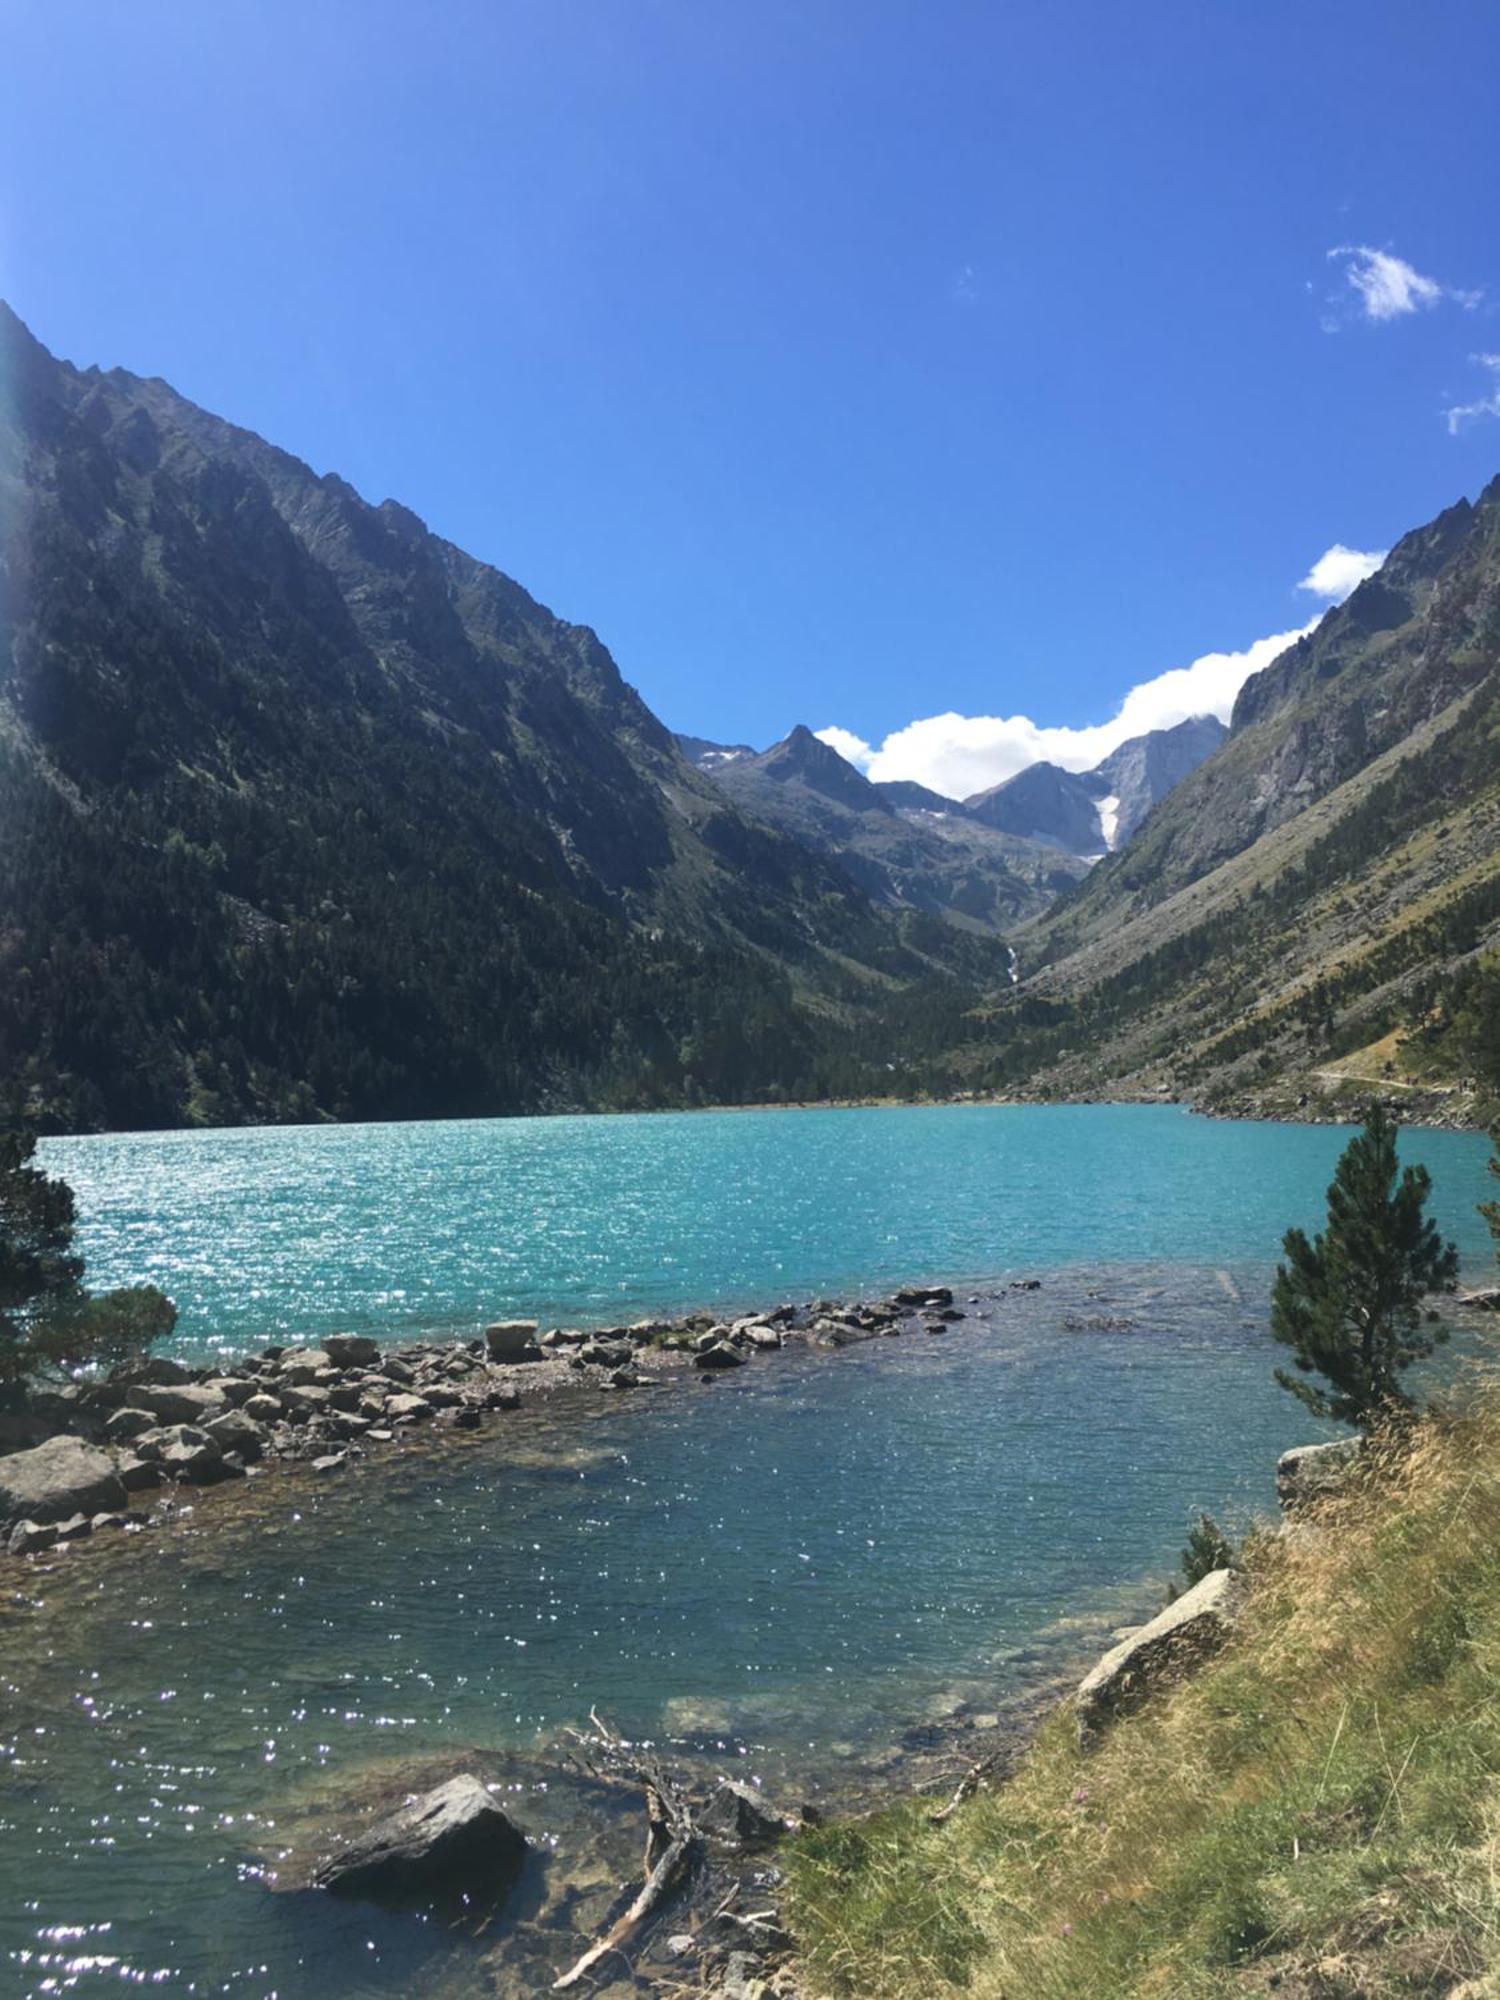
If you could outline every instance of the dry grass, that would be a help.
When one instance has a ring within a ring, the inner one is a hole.
[[[1174,2000],[1277,1993],[1285,2000],[1372,2000],[1385,1996],[1439,1996],[1500,1969],[1500,1390],[1489,1390],[1462,1416],[1427,1420],[1404,1449],[1385,1446],[1310,1528],[1252,1538],[1250,1604],[1233,1642],[1215,1662],[1080,1756],[1066,1710],[1049,1720],[1016,1778],[933,1828],[917,1804],[803,1836],[790,1856],[790,1908],[809,1991],[875,2000],[925,2000],[960,1991],[987,2000]]]

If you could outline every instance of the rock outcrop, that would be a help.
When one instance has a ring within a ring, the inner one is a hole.
[[[1139,1705],[1154,1691],[1217,1648],[1232,1629],[1244,1587],[1234,1571],[1223,1569],[1211,1572],[1148,1623],[1138,1628],[1103,1656],[1079,1686],[1075,1698],[1079,1744],[1087,1748],[1109,1722]]]
[[[1276,1468],[1277,1496],[1283,1508],[1290,1510],[1328,1494],[1339,1486],[1363,1449],[1364,1440],[1359,1436],[1325,1443],[1296,1447],[1281,1455]]]

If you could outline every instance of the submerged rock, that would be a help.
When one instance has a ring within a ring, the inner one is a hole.
[[[1110,1720],[1136,1706],[1172,1676],[1206,1656],[1225,1640],[1237,1616],[1244,1586],[1233,1570],[1221,1569],[1208,1574],[1151,1621],[1137,1629],[1105,1654],[1080,1684],[1075,1699],[1079,1742],[1086,1748]]]
[[[8,1525],[25,1519],[37,1523],[58,1522],[81,1512],[88,1514],[126,1506],[126,1494],[110,1454],[71,1435],[58,1435],[31,1449],[0,1457],[0,1524]]]
[[[337,1894],[374,1902],[409,1906],[427,1901],[468,1903],[496,1909],[514,1885],[527,1859],[527,1838],[477,1779],[463,1774],[417,1796],[355,1838],[317,1870],[313,1884]]]

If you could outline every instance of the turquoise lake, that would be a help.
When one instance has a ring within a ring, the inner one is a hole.
[[[1199,1120],[1172,1108],[965,1108],[780,1112],[49,1140],[44,1155],[77,1189],[93,1283],[153,1278],[180,1299],[184,1352],[345,1328],[468,1332],[501,1313],[581,1325],[666,1309],[881,1291],[910,1278],[954,1283],[971,1316],[947,1334],[762,1358],[725,1381],[505,1416],[480,1433],[423,1439],[330,1480],[293,1468],[199,1496],[156,1531],[75,1551],[6,1579],[0,1796],[0,1991],[278,1996],[508,1995],[543,1990],[637,1863],[641,1827],[563,1777],[567,1735],[595,1703],[614,1723],[791,1796],[869,1797],[944,1731],[961,1732],[1097,1650],[1108,1627],[1156,1606],[1190,1518],[1202,1506],[1236,1527],[1271,1505],[1274,1456],[1318,1431],[1272,1380],[1265,1297],[1281,1229],[1315,1222],[1344,1132]],[[372,1791],[460,1756],[490,1759],[539,1845],[533,1880],[513,1924],[479,1939],[267,1887],[266,1865],[311,1846]],[[1404,1150],[1433,1171],[1437,1212],[1476,1277],[1488,1267],[1486,1144],[1471,1135],[1410,1132]]]
[[[510,1314],[579,1325],[695,1306],[763,1306],[784,1295],[870,1291],[924,1276],[953,1283],[1090,1263],[1272,1260],[1288,1223],[1315,1224],[1344,1134],[1325,1128],[1205,1120],[1170,1106],[970,1106],[791,1110],[168,1133],[45,1141],[40,1155],[75,1186],[92,1284],[156,1281],[180,1302],[182,1348],[228,1347],[345,1328],[397,1334],[478,1327]],[[1488,1239],[1473,1206],[1487,1196],[1484,1143],[1471,1134],[1412,1133],[1407,1151],[1434,1171],[1438,1214],[1470,1258],[1488,1258]]]

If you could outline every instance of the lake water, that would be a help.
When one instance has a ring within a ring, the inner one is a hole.
[[[863,1788],[922,1741],[922,1725],[985,1716],[1155,1602],[1196,1507],[1236,1523],[1269,1506],[1275,1454],[1316,1431],[1271,1380],[1264,1297],[1281,1228],[1316,1221],[1342,1132],[1196,1120],[1168,1108],[973,1108],[708,1115],[48,1141],[45,1155],[78,1189],[94,1282],[155,1278],[182,1300],[184,1349],[345,1328],[467,1330],[512,1310],[566,1323],[885,1287],[902,1277],[958,1280],[981,1301],[951,1334],[759,1359],[730,1379],[560,1412],[525,1409],[478,1434],[423,1440],[329,1480],[291,1469],[199,1497],[173,1524],[26,1570],[4,1604],[0,1991],[335,1996],[514,1994],[541,1990],[638,1860],[639,1817],[559,1777],[566,1732],[596,1703],[613,1722],[795,1793]],[[540,1853],[516,1925],[480,1940],[268,1888],[263,1865],[317,1843],[351,1802],[464,1754],[506,1779]],[[1433,1169],[1439,1215],[1477,1274],[1487,1259],[1485,1145],[1463,1134],[1411,1133],[1407,1150]]]
[[[510,1314],[581,1325],[703,1305],[761,1307],[784,1295],[875,1290],[925,1275],[951,1282],[1090,1264],[1270,1260],[1288,1223],[1320,1220],[1323,1191],[1347,1134],[1328,1128],[1209,1121],[1166,1106],[967,1106],[674,1114],[126,1135],[44,1141],[40,1156],[76,1188],[91,1284],[155,1281],[179,1300],[184,1351],[347,1329],[388,1333],[477,1328]],[[1473,1205],[1487,1195],[1483,1143],[1470,1134],[1412,1133],[1409,1151],[1433,1169],[1439,1215],[1470,1257],[1488,1258],[1488,1240]]]

